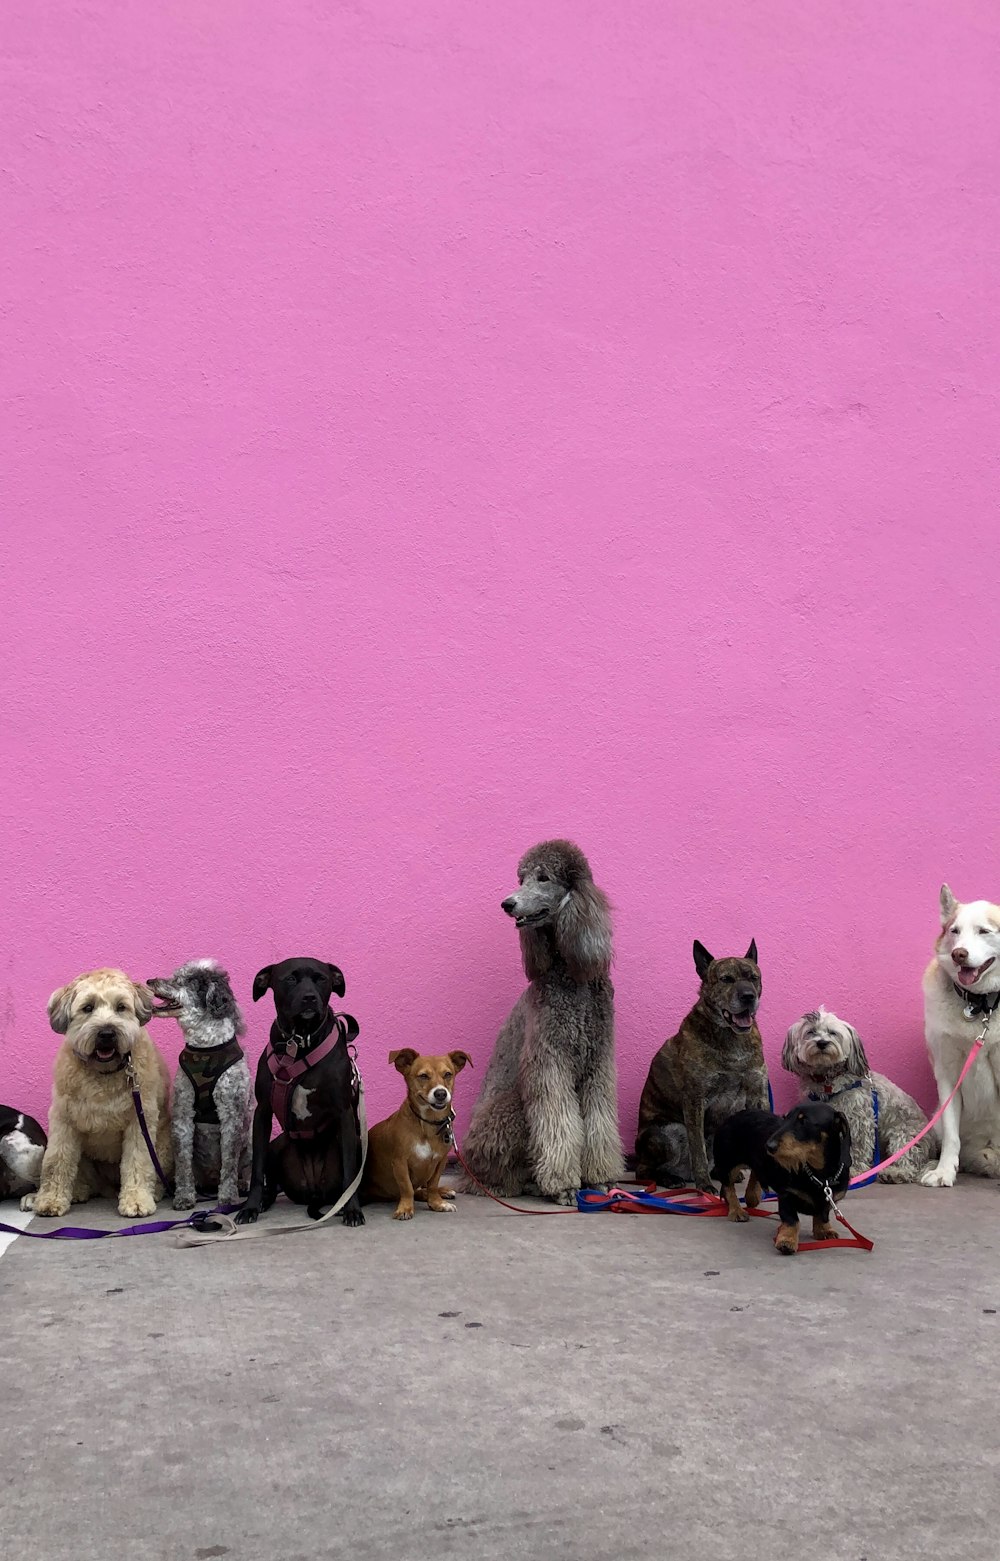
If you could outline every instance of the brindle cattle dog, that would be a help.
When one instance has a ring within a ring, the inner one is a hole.
[[[698,1001],[683,1022],[677,1035],[666,1041],[652,1061],[641,1098],[636,1149],[636,1176],[668,1186],[693,1184],[705,1193],[715,1191],[709,1175],[710,1145],[706,1142],[729,1116],[742,1109],[768,1106],[767,1078],[760,1034],[754,1019],[762,991],[755,940],[744,958],[714,959],[699,941],[693,942],[694,964],[702,983]]]

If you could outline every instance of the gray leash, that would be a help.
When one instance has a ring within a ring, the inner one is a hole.
[[[340,1213],[360,1187],[366,1163],[368,1146],[368,1130],[363,1081],[358,1072],[358,1122],[361,1140],[361,1164],[352,1182],[329,1211],[318,1219],[281,1226],[268,1225],[238,1226],[228,1214],[212,1213],[212,1221],[222,1223],[222,1229],[211,1233],[201,1228],[188,1227],[178,1232],[175,1244],[186,1247],[205,1246],[228,1246],[239,1240],[286,1236],[317,1229]]]

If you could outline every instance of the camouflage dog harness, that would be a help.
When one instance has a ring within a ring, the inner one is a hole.
[[[234,1036],[231,1040],[212,1047],[198,1048],[184,1048],[179,1057],[179,1065],[194,1089],[194,1119],[196,1123],[206,1125],[218,1125],[219,1119],[214,1100],[214,1090],[218,1081],[231,1066],[243,1059],[244,1053],[238,1038]]]

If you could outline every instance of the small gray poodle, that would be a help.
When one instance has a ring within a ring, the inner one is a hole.
[[[248,1189],[253,1091],[251,1076],[239,1038],[245,1031],[245,1022],[233,995],[227,972],[213,960],[195,960],[180,967],[168,978],[154,978],[147,983],[158,1001],[153,1016],[176,1017],[186,1040],[180,1056],[173,1091],[172,1128],[175,1162],[175,1210],[193,1209],[198,1195],[216,1197],[222,1204],[235,1204]]]
[[[800,1079],[800,1098],[834,1105],[849,1119],[852,1147],[852,1176],[864,1175],[879,1161],[891,1156],[927,1124],[927,1117],[911,1097],[882,1074],[871,1072],[861,1037],[854,1028],[821,1007],[802,1016],[787,1032],[782,1055],[782,1067]],[[878,1177],[879,1181],[891,1183],[916,1183],[937,1147],[937,1136],[934,1130]]]
[[[603,1188],[625,1175],[622,1145],[618,1126],[612,985],[608,975],[612,954],[609,907],[605,895],[595,886],[587,859],[575,844],[559,839],[534,846],[518,863],[519,890],[501,903],[519,930],[524,971],[530,982],[500,1032],[463,1144],[464,1159],[474,1176],[497,1197],[536,1193],[571,1206],[581,1186]],[[467,1175],[457,1183],[464,1192],[481,1191]]]

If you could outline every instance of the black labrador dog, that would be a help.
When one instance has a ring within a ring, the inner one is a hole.
[[[323,1206],[335,1203],[354,1179],[362,1165],[356,1078],[349,1047],[359,1032],[357,1021],[350,1015],[333,1013],[330,997],[345,995],[345,979],[337,966],[309,958],[295,958],[263,968],[254,979],[253,1001],[273,989],[276,1017],[256,1071],[250,1193],[235,1217],[237,1224],[254,1223],[282,1191],[295,1203],[305,1204],[310,1218],[319,1219]],[[357,1190],[342,1210],[343,1223],[351,1227],[366,1223]],[[282,1132],[271,1142],[272,1120],[277,1115]]]
[[[738,1112],[721,1125],[715,1137],[715,1163],[712,1174],[729,1206],[729,1220],[743,1222],[750,1218],[739,1202],[734,1183],[742,1168],[751,1172],[745,1195],[747,1209],[759,1205],[762,1186],[776,1192],[780,1224],[773,1242],[782,1255],[794,1255],[799,1245],[799,1213],[811,1214],[814,1239],[821,1241],[838,1239],[829,1218],[832,1211],[827,1189],[837,1201],[847,1192],[851,1162],[851,1134],[846,1115],[826,1104],[802,1104],[782,1118],[769,1111],[750,1109]]]

